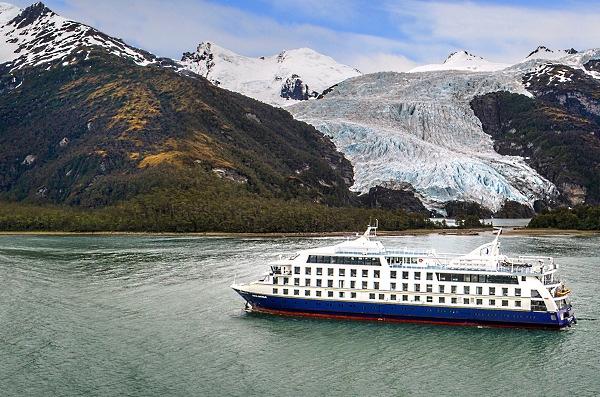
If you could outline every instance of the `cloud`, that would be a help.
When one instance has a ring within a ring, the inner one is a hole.
[[[459,49],[467,49],[494,60],[509,62],[519,61],[539,45],[545,45],[550,48],[563,49],[574,47],[581,49],[596,47],[600,41],[600,11],[597,6],[588,3],[568,2],[564,4],[567,8],[552,7],[551,3],[544,7],[535,7],[486,4],[478,4],[471,2],[410,2],[387,2],[387,8],[395,15],[398,22],[403,22],[404,29],[418,46],[425,46],[429,43],[446,43]]]
[[[600,6],[574,1],[555,3],[539,2],[537,7],[527,7],[513,2],[509,5],[455,1],[384,0],[377,2],[361,0],[257,0],[253,2],[214,0],[48,0],[48,5],[66,17],[81,21],[158,55],[179,58],[183,52],[194,50],[200,41],[210,41],[246,56],[273,55],[285,49],[309,47],[366,72],[382,70],[406,70],[417,64],[442,62],[451,51],[465,49],[496,62],[516,62],[540,44],[553,48],[585,48],[597,46],[600,40]]]
[[[353,63],[362,73],[369,73],[381,71],[389,71],[402,72],[407,71],[417,66],[416,62],[401,55],[396,55],[385,53],[377,53],[371,54],[359,55],[354,58]]]

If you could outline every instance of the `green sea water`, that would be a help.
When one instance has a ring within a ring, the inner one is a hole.
[[[1,236],[0,241],[0,396],[315,396],[319,395],[374,396],[434,395],[439,396],[553,396],[564,395],[587,396],[600,395],[600,237],[503,237],[502,242],[505,253],[553,255],[557,258],[568,286],[574,290],[573,303],[579,324],[565,331],[481,328],[286,318],[244,313],[242,300],[228,287],[235,280],[254,280],[266,271],[266,262],[304,248],[334,244],[338,238],[220,238],[133,236],[106,237],[84,236],[53,237]],[[490,236],[431,236],[383,238],[384,245],[434,247],[443,252],[465,252],[489,240]]]

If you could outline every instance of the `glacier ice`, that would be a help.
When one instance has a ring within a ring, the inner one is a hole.
[[[454,71],[417,73],[378,73],[347,79],[320,100],[299,103],[287,108],[296,118],[309,123],[332,138],[339,150],[343,152],[354,165],[355,179],[353,190],[364,193],[372,186],[396,182],[408,182],[413,186],[429,208],[440,209],[445,201],[464,200],[477,202],[493,210],[499,210],[505,200],[512,200],[532,206],[535,200],[555,197],[558,193],[556,187],[526,164],[523,158],[514,156],[502,156],[494,151],[492,138],[484,132],[480,122],[468,104],[474,96],[501,90],[530,95],[521,84],[518,72],[477,73]]]

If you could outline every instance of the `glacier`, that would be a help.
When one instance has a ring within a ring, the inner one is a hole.
[[[438,71],[439,72],[403,73],[386,72],[366,75],[349,79],[339,84],[320,100],[299,103],[287,108],[296,118],[311,124],[332,139],[338,148],[354,164],[355,176],[354,191],[367,192],[370,187],[405,182],[411,183],[427,208],[441,210],[445,202],[455,200],[476,202],[495,211],[500,209],[507,199],[531,206],[538,199],[549,200],[559,195],[556,187],[526,164],[524,158],[513,156],[503,156],[494,151],[492,138],[483,131],[481,124],[469,105],[472,98],[486,93],[503,90],[531,96],[519,80],[520,72],[484,72]]]

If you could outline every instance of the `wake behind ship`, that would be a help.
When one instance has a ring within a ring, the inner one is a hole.
[[[558,274],[558,266],[551,257],[525,256],[510,258],[500,253],[499,231],[494,240],[463,256],[439,254],[434,250],[422,251],[384,247],[376,238],[376,226],[369,226],[363,236],[333,246],[303,250],[292,257],[271,263],[270,271],[262,280],[244,284],[235,284],[231,287],[244,298],[249,311],[276,314],[348,319],[469,325],[506,326],[553,328],[558,329],[570,326],[576,321],[569,298],[571,291],[565,287]]]

